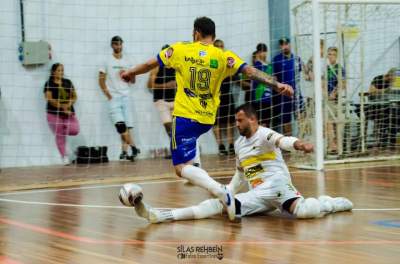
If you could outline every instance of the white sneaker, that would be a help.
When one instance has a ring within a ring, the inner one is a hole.
[[[223,196],[224,197],[220,197],[220,201],[223,203],[226,208],[228,215],[230,221],[234,221],[238,218],[236,218],[236,214],[235,199],[233,194],[231,190],[224,185],[222,187],[224,193]]]
[[[320,201],[321,205],[321,211],[323,211],[329,213],[339,212],[352,210],[353,206],[352,202],[348,199],[344,197],[335,197],[335,198],[328,196],[321,196],[317,199]]]
[[[159,223],[172,221],[174,220],[171,209],[155,209],[143,202],[142,198],[142,196],[140,200],[135,202],[135,204],[134,208],[138,216],[139,216],[146,219],[151,223]]]
[[[62,156],[62,162],[64,166],[70,165],[71,164],[70,160],[68,156],[64,156],[63,158]]]
[[[149,215],[148,217],[148,221],[151,223],[160,223],[173,221],[174,219],[171,209],[163,209],[163,210],[151,208],[148,211]]]
[[[335,197],[334,199],[333,197],[334,203],[334,212],[349,211],[351,211],[353,208],[353,203],[348,199],[344,197]]]
[[[334,208],[333,203],[333,198],[329,196],[324,195],[319,197],[318,200],[320,203],[320,209],[322,213],[332,213]]]

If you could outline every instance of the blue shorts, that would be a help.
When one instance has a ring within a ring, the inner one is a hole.
[[[208,131],[212,128],[212,125],[201,124],[196,121],[187,118],[174,116],[173,119],[172,130],[171,145],[171,149],[173,165],[177,165],[182,164],[194,159],[196,154],[196,144],[197,140],[200,136]]]

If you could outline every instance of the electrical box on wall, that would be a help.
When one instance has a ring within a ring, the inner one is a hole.
[[[20,43],[19,50],[19,59],[24,66],[31,65],[44,64],[48,62],[50,58],[50,47],[48,43],[44,41],[25,41]]]

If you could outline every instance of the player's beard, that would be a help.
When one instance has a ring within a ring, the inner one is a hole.
[[[113,49],[114,54],[118,55],[122,53],[122,48],[116,48],[118,49]]]
[[[248,137],[251,133],[251,129],[250,126],[249,126],[242,128],[243,129],[238,128],[239,134],[242,136]]]

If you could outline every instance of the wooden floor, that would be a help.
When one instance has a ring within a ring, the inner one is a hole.
[[[140,161],[134,165],[114,165],[64,168],[60,167],[21,169],[3,169],[0,175],[3,190],[0,194],[0,263],[205,263],[332,263],[336,264],[351,263],[399,263],[400,249],[400,162],[368,164],[364,163],[336,168],[329,168],[323,173],[309,171],[293,170],[293,182],[304,196],[317,196],[323,194],[348,197],[354,202],[355,211],[330,215],[324,218],[311,220],[297,220],[276,216],[256,216],[243,218],[241,223],[230,223],[225,215],[206,220],[188,221],[151,225],[136,216],[132,209],[120,206],[117,196],[119,188],[117,182],[136,181],[143,185],[145,201],[156,207],[179,207],[191,205],[209,197],[206,192],[196,187],[185,184],[170,173],[170,167],[160,166],[161,162]],[[17,191],[4,191],[18,188],[18,184],[24,189],[37,183],[40,188],[47,180],[51,188]],[[72,185],[82,184],[69,188],[59,188],[62,178]],[[225,184],[229,179],[216,173],[217,179]],[[150,166],[152,171],[146,174],[142,166]],[[212,158],[204,167],[210,166],[216,161]],[[181,250],[186,252],[187,259],[182,259]],[[104,176],[111,171],[110,179]],[[157,173],[164,176],[156,179]]]

